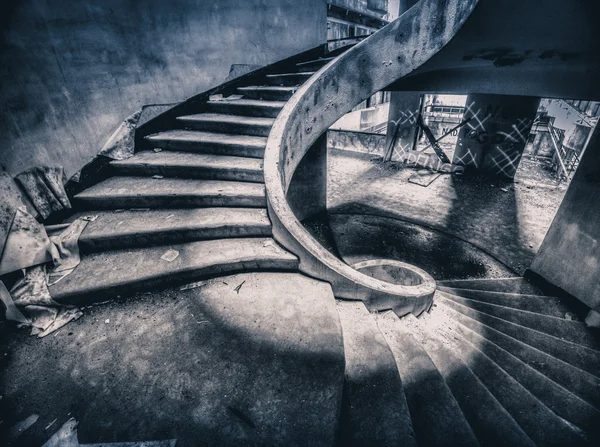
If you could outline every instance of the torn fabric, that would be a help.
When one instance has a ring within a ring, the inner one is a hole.
[[[3,197],[0,201],[0,259],[4,250],[5,244],[8,237],[17,208],[24,205],[22,204],[20,191],[19,193],[17,186],[12,178],[8,173],[1,171],[0,174],[0,197]]]
[[[71,321],[78,319],[83,315],[81,311],[74,307],[61,305],[53,300],[49,290],[49,286],[55,284],[73,271],[80,264],[80,254],[78,244],[78,239],[90,220],[95,220],[98,216],[89,216],[76,220],[67,226],[59,225],[54,227],[59,233],[48,238],[44,226],[38,231],[49,240],[52,256],[53,266],[48,266],[48,271],[46,264],[27,266],[23,269],[24,275],[8,292],[4,286],[0,287],[0,294],[3,302],[7,309],[6,314],[7,319],[32,328],[31,335],[37,335],[43,337],[57,330]]]
[[[29,324],[29,321],[21,312],[16,306],[8,290],[2,281],[0,281],[0,300],[3,304],[5,308],[5,317],[7,320],[14,321],[21,324]]]
[[[80,255],[78,241],[82,233],[89,221],[94,220],[96,216],[80,218],[72,223],[58,235],[49,237],[55,248],[53,255],[54,266],[48,269],[48,286],[55,284],[73,271],[80,264]]]
[[[106,142],[98,155],[107,157],[116,160],[123,160],[131,157],[134,153],[134,147],[135,131],[140,117],[142,113],[143,109],[140,109],[134,113],[122,122],[112,135]]]
[[[51,243],[46,233],[44,228],[33,216],[29,214],[24,206],[17,209],[5,244],[3,253],[0,259],[0,275],[47,262],[52,259],[51,252]]]
[[[70,209],[71,205],[64,188],[65,179],[64,172],[62,167],[34,167],[23,172],[17,175],[15,179],[21,186],[35,208],[44,219],[48,217],[54,212],[66,209]]]
[[[28,321],[21,324],[33,327],[30,335],[36,335],[40,338],[44,337],[59,329],[68,323],[81,317],[84,314],[77,308],[69,306],[63,306],[53,300],[49,292],[45,265],[41,265],[26,269],[24,277],[13,286],[10,291],[10,295],[15,305],[21,308]]]

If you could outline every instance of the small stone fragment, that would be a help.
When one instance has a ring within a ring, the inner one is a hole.
[[[179,252],[176,250],[171,249],[167,251],[161,256],[161,259],[167,261],[167,262],[171,262],[176,259],[179,255]]]

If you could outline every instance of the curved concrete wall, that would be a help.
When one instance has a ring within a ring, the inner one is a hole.
[[[308,80],[287,103],[276,120],[268,139],[265,155],[264,169],[269,211],[275,239],[300,258],[300,270],[307,274],[331,282],[335,297],[362,300],[373,310],[394,309],[398,314],[411,312],[418,314],[430,306],[435,289],[424,286],[403,286],[380,281],[356,271],[322,247],[305,229],[294,214],[286,197],[293,176],[303,158],[320,136],[337,120],[354,106],[396,80],[405,76],[426,62],[450,41],[467,19],[477,4],[477,0],[423,0],[394,22],[380,30],[328,64]]]
[[[120,122],[144,104],[179,102],[224,81],[232,63],[265,65],[316,46],[326,40],[326,0],[171,0],[147,0],[143,2],[120,0],[33,0],[27,1],[9,0],[2,6],[8,11],[2,19],[2,39],[0,50],[0,102],[3,106],[0,122],[0,168],[14,175],[32,166],[43,164],[64,166],[67,176],[71,176],[96,154]]]

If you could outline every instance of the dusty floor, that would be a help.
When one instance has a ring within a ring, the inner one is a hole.
[[[407,182],[419,169],[381,162],[371,155],[339,150],[329,150],[328,207],[331,214],[367,214],[395,218],[463,240],[482,250],[499,261],[518,274],[522,274],[529,265],[540,246],[566,190],[566,184],[556,182],[544,162],[529,158],[523,158],[514,183],[484,178],[472,178],[443,174],[427,187]]]
[[[342,337],[333,296],[326,284],[296,274],[282,273],[243,273],[201,282],[196,288],[185,290],[174,288],[84,308],[84,316],[43,339],[29,336],[28,330],[0,324],[0,360],[2,371],[0,383],[0,445],[40,446],[72,416],[78,421],[79,441],[85,443],[146,441],[177,439],[177,446],[214,445],[265,445],[268,441],[288,446],[292,438],[300,445],[330,444],[335,430],[335,409],[341,396],[344,363]],[[10,429],[34,414],[38,417],[33,425],[16,438]]]

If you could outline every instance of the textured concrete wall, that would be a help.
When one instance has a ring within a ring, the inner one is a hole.
[[[600,268],[600,206],[598,206],[598,197],[600,193],[600,128],[596,127],[592,137],[552,224],[530,269],[540,275],[552,284],[561,288],[576,297],[595,310],[600,312],[600,277],[598,273]]]
[[[8,0],[3,9],[0,57],[0,102],[3,106],[0,122],[0,167],[13,175],[29,167],[40,164],[63,165],[69,177],[99,151],[105,141],[121,121],[144,104],[180,101],[220,83],[226,78],[232,63],[265,65],[318,45],[326,40],[326,5],[324,0],[184,0],[135,2],[131,0],[34,0],[26,1]]]
[[[330,149],[346,150],[365,153],[382,156],[384,155],[386,148],[386,136],[382,134],[378,134],[362,132],[358,132],[339,130],[329,130],[327,133],[327,147]]]

